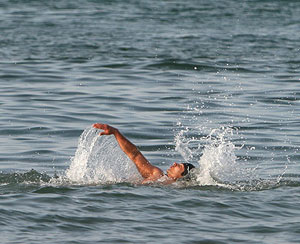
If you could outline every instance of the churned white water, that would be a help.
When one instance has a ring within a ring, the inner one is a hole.
[[[210,133],[206,136],[194,137],[196,136],[189,136],[189,129],[183,129],[175,136],[176,149],[187,162],[197,161],[196,170],[194,170],[194,178],[199,185],[218,185],[225,186],[224,182],[232,183],[234,181],[242,175],[241,169],[238,165],[235,153],[236,147],[227,137],[233,133],[233,128],[225,128],[223,127],[218,129],[212,129]]]
[[[93,184],[111,182],[116,182],[135,181],[139,179],[139,175],[135,166],[119,147],[114,137],[115,136],[99,136],[99,131],[91,127],[89,127],[84,130],[79,139],[78,146],[74,158],[72,158],[70,166],[66,171],[66,178],[72,182],[83,184]]]

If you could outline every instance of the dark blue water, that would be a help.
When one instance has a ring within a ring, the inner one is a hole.
[[[300,154],[300,41],[300,1],[219,0],[215,1],[190,0],[184,1],[107,1],[87,0],[35,1],[3,0],[0,4],[0,225],[1,243],[217,243],[300,243]],[[192,162],[198,168],[191,182],[178,182],[169,186],[154,185],[144,186],[136,183],[139,175],[129,160],[120,150],[112,137],[100,138],[91,127],[94,122],[108,123],[116,127],[138,146],[151,163],[165,170],[174,162]]]

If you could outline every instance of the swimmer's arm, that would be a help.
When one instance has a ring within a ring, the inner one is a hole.
[[[100,124],[98,123],[93,125],[94,128],[105,130],[99,134],[102,135],[109,135],[113,134],[115,137],[120,147],[129,158],[133,161],[142,177],[144,178],[144,181],[154,181],[162,177],[164,175],[163,174],[162,170],[157,167],[153,166],[144,156],[133,143],[132,143],[124,136],[119,132],[119,130],[106,124]]]

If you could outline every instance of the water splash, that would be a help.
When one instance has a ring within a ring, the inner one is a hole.
[[[232,141],[234,137],[238,135],[238,130],[230,127],[221,127],[217,129],[213,129],[206,135],[204,135],[207,128],[201,127],[192,128],[182,127],[175,137],[176,149],[179,152],[186,162],[194,163],[197,168],[193,172],[191,176],[192,180],[189,184],[189,186],[213,186],[225,188],[230,190],[245,191],[257,191],[277,188],[277,187],[289,185],[294,186],[299,186],[299,181],[294,181],[295,177],[286,177],[287,164],[281,173],[281,171],[269,178],[261,178],[258,165],[252,165],[240,160],[236,155],[236,151],[241,150],[243,146],[239,147],[235,146]]]
[[[71,165],[66,171],[66,178],[73,183],[86,184],[93,184],[113,182],[133,182],[139,179],[139,174],[135,166],[119,147],[114,137],[112,136],[99,136],[99,131],[91,127],[85,129],[79,139],[78,146],[74,157],[71,161]]]
[[[206,136],[199,136],[201,137],[194,136],[190,137],[189,134],[190,130],[186,128],[180,131],[177,135],[175,141],[177,150],[188,163],[195,159],[198,161],[199,167],[194,172],[194,178],[199,185],[225,185],[221,182],[232,182],[232,180],[240,177],[240,172],[236,170],[237,168],[237,158],[235,154],[236,147],[230,140],[226,140],[228,136],[233,134],[234,129],[223,127],[219,129],[214,129]]]
[[[223,182],[232,182],[232,180],[238,178],[240,172],[237,171],[237,158],[235,154],[235,145],[230,141],[226,140],[226,135],[234,133],[232,132],[234,131],[230,128],[213,129],[209,135],[208,135],[205,147],[203,151],[203,154],[199,161],[200,170],[197,176],[197,181],[201,184],[216,184],[220,185],[222,181]]]

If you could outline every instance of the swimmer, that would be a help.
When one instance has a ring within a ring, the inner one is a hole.
[[[94,128],[104,130],[100,134],[100,136],[105,135],[114,135],[120,147],[129,158],[133,161],[137,168],[139,172],[144,179],[142,182],[143,184],[157,181],[161,181],[165,184],[170,184],[183,177],[187,175],[191,169],[196,168],[192,164],[186,163],[174,163],[167,171],[166,176],[161,169],[151,164],[138,149],[134,144],[129,141],[126,137],[119,132],[119,130],[111,126],[104,124],[97,123],[93,125]]]

